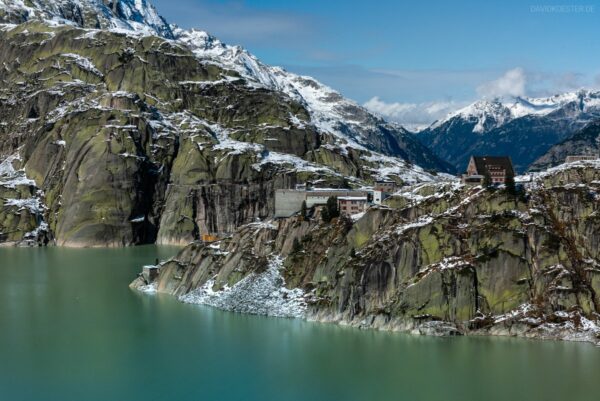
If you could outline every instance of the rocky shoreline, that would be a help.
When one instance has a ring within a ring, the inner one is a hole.
[[[174,295],[184,301],[206,304],[233,311],[298,317],[359,327],[437,335],[459,334],[474,335],[497,335],[593,342],[598,345],[600,333],[598,321],[600,300],[600,170],[595,162],[563,166],[540,174],[517,195],[511,195],[501,188],[490,190],[451,182],[424,184],[404,189],[388,200],[385,206],[371,209],[356,221],[342,218],[330,224],[321,223],[317,213],[308,218],[296,217],[246,225],[237,230],[233,236],[211,244],[193,243],[183,249],[177,257],[161,264],[159,274],[153,282],[156,291]],[[298,313],[283,313],[265,306],[246,307],[262,300],[276,308],[291,293],[291,301],[302,305]],[[277,277],[277,282],[255,299],[252,288],[262,275]],[[131,287],[148,284],[138,280]],[[278,276],[272,269],[276,259]]]
[[[491,336],[514,337],[543,340],[588,342],[600,347],[600,320],[592,321],[583,316],[578,312],[555,312],[548,317],[531,305],[524,305],[516,310],[501,316],[481,316],[461,324],[440,320],[430,320],[423,323],[416,323],[414,319],[389,319],[385,316],[375,315],[348,321],[342,315],[323,313],[313,306],[318,303],[313,294],[306,293],[300,289],[287,289],[280,274],[275,266],[270,266],[268,271],[258,275],[247,276],[232,287],[226,287],[219,291],[213,291],[214,280],[207,281],[203,286],[177,298],[180,302],[208,306],[235,313],[252,314],[280,318],[297,318],[313,322],[346,326],[363,329],[399,332],[415,335],[440,336]],[[131,288],[146,293],[157,293],[157,282],[147,284],[142,278],[138,278],[131,284]],[[476,328],[480,325],[486,325],[486,319],[488,324],[483,328]],[[276,265],[280,263],[278,258]]]

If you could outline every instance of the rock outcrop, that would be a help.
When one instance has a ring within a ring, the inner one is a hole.
[[[159,277],[151,284],[138,279],[131,285],[136,288],[149,285],[156,291],[173,294],[185,300],[212,304],[226,309],[247,312],[239,307],[254,298],[251,292],[245,294],[236,286],[268,271],[274,260],[282,260],[278,270],[287,291],[301,290],[306,306],[293,297],[300,314],[308,319],[384,329],[410,331],[426,334],[497,334],[598,341],[600,330],[597,325],[600,309],[600,167],[595,163],[583,163],[546,172],[515,195],[501,188],[490,190],[453,183],[423,184],[397,194],[389,199],[387,207],[372,208],[356,221],[343,218],[329,224],[321,223],[317,216],[307,219],[297,217],[244,226],[229,238],[213,244],[194,243],[183,249],[177,257],[161,264]],[[215,302],[215,296],[235,292],[235,302]],[[205,302],[208,291],[213,302]]]
[[[31,245],[46,245],[51,239],[47,224],[44,220],[43,193],[37,189],[35,182],[28,179],[20,168],[20,160],[16,157],[9,157],[0,164],[0,196],[3,206],[0,210],[0,244]]]
[[[312,123],[311,116],[305,105],[283,92],[259,86],[231,70],[199,58],[186,43],[144,33],[85,29],[32,19],[17,25],[0,25],[0,59],[4,61],[0,73],[0,161],[18,155],[23,173],[39,193],[39,215],[25,219],[25,210],[19,208],[19,216],[10,202],[4,201],[1,242],[23,242],[16,236],[42,228],[56,244],[64,246],[119,246],[149,243],[186,244],[204,233],[229,233],[241,225],[273,215],[274,189],[293,187],[294,183],[313,179],[332,186],[363,185],[384,175],[399,182],[436,179],[433,175],[400,159],[379,154],[362,147],[344,149],[340,137],[324,132]],[[12,199],[18,195],[4,193],[3,198]]]
[[[290,187],[310,179],[331,187],[367,185],[375,179],[388,178],[403,184],[437,179],[434,175],[396,156],[436,163],[417,141],[370,115],[361,116],[364,126],[360,131],[349,117],[351,102],[340,98],[346,114],[319,115],[295,90],[265,84],[239,71],[239,60],[224,59],[237,55],[265,70],[269,68],[241,49],[225,56],[205,47],[208,37],[178,30],[176,36],[147,2],[53,1],[24,2],[3,0],[0,6],[0,161],[19,159],[19,173],[32,184],[28,187],[11,188],[0,183],[3,198],[0,243],[37,243],[50,241],[62,246],[121,246],[150,243],[187,244],[205,233],[228,234],[241,225],[273,216],[274,189]],[[34,210],[17,207],[12,200],[34,195],[40,207]],[[32,242],[29,233],[49,233]],[[327,99],[327,110],[337,110],[333,99]],[[223,50],[231,53],[234,49],[221,44]],[[356,106],[355,114],[366,111]]]

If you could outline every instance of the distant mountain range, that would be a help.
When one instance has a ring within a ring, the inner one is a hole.
[[[565,140],[551,147],[548,152],[534,162],[531,166],[531,170],[536,171],[547,169],[549,167],[555,166],[564,162],[567,156],[572,155],[587,155],[599,157],[600,153],[600,121],[596,121],[589,124]]]
[[[600,118],[600,92],[582,90],[544,98],[519,98],[508,100],[481,100],[453,113],[443,120],[437,121],[427,128],[416,134],[420,141],[434,151],[436,155],[450,163],[457,172],[463,172],[471,154],[511,155],[517,171],[523,172],[528,169],[554,145],[565,140],[588,124]]]

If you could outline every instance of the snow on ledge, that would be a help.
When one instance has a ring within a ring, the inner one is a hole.
[[[179,298],[179,300],[185,303],[206,305],[233,312],[291,318],[300,318],[305,316],[307,306],[305,293],[300,289],[286,289],[284,280],[280,273],[282,267],[283,259],[279,256],[275,256],[270,259],[267,270],[261,273],[251,273],[231,287],[226,286],[221,290],[213,291],[214,279],[207,282],[201,287]]]

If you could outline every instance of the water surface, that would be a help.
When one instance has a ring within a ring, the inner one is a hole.
[[[600,349],[588,344],[534,341],[500,338],[466,338],[442,339],[354,329],[293,320],[238,315],[199,306],[181,304],[168,296],[138,294],[127,287],[142,265],[173,254],[174,248],[142,247],[115,250],[25,249],[0,249],[0,401],[37,400],[207,400],[316,401],[327,400],[488,401],[492,400],[569,401],[600,399]]]

